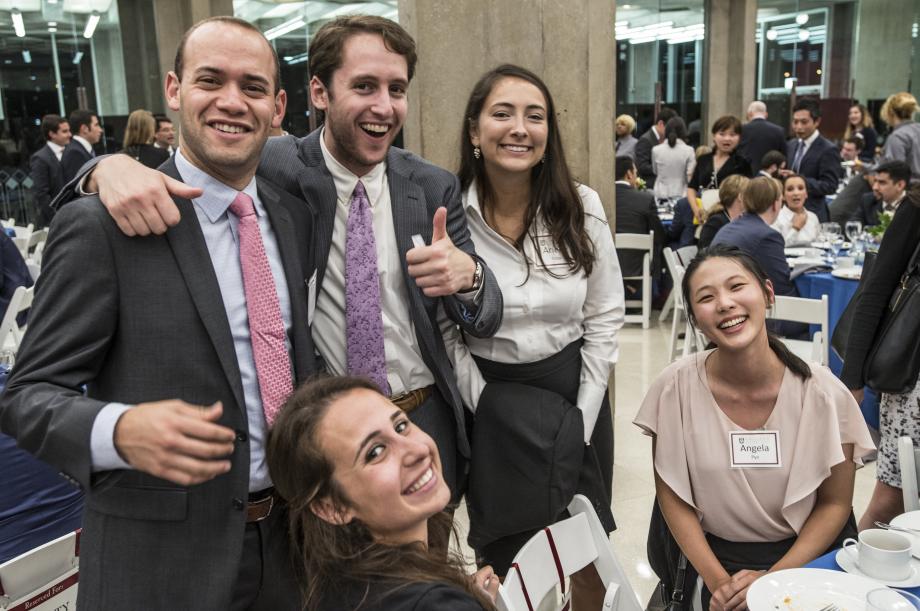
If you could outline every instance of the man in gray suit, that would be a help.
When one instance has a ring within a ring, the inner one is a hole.
[[[458,499],[469,450],[463,406],[440,330],[458,323],[464,332],[479,337],[492,336],[501,323],[502,295],[492,273],[475,254],[460,201],[460,187],[456,177],[410,153],[391,147],[405,120],[407,109],[406,93],[416,62],[415,42],[403,28],[390,20],[369,16],[347,16],[325,24],[314,36],[309,49],[310,90],[314,106],[325,115],[322,128],[301,139],[290,136],[271,138],[263,154],[259,173],[317,208],[317,274],[310,284],[313,338],[329,372],[371,376],[439,445],[446,481]],[[182,189],[182,185],[141,170],[127,156],[114,156],[100,163],[87,182],[86,189],[96,190],[126,233],[161,232],[177,218],[166,190]],[[351,239],[367,240],[371,240],[364,266],[376,280],[357,293],[352,291],[354,276],[348,269]],[[356,205],[367,206],[368,221],[363,234],[352,227]],[[353,318],[352,305],[359,300],[374,306]]]
[[[0,427],[26,449],[57,468],[86,491],[78,605],[83,610],[300,610],[302,603],[288,546],[286,507],[273,494],[264,454],[265,434],[287,391],[315,370],[314,349],[306,320],[308,308],[306,285],[313,272],[311,212],[307,206],[254,174],[271,127],[281,124],[286,98],[279,84],[277,55],[258,29],[243,21],[224,17],[203,21],[187,32],[165,86],[168,105],[182,117],[181,148],[163,169],[174,180],[189,183],[171,202],[182,218],[163,235],[137,238],[125,236],[95,196],[61,207],[52,224],[39,287],[14,371],[0,403]]]

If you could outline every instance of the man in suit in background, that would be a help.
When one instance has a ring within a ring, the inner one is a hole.
[[[819,101],[813,98],[800,98],[793,107],[793,128],[796,138],[788,142],[786,151],[788,169],[779,171],[783,178],[794,172],[805,178],[808,196],[805,207],[817,215],[820,222],[829,221],[829,211],[825,196],[836,193],[843,174],[840,155],[837,146],[822,136],[818,130],[821,120]]]
[[[635,146],[635,160],[638,171],[638,176],[645,181],[647,189],[651,190],[654,186],[656,177],[652,164],[652,148],[665,140],[665,125],[671,119],[678,116],[677,112],[670,108],[662,107],[659,112],[655,123],[639,139]]]
[[[316,295],[313,339],[330,373],[366,375],[438,443],[445,478],[457,501],[462,490],[469,450],[464,409],[440,329],[454,322],[474,337],[490,337],[499,327],[502,315],[502,294],[493,274],[475,254],[460,199],[459,181],[453,174],[391,145],[406,119],[406,92],[416,64],[415,42],[403,28],[391,20],[373,16],[351,16],[334,19],[316,31],[309,48],[310,93],[315,107],[325,115],[323,127],[300,139],[288,135],[269,139],[258,173],[315,206],[317,213],[317,276],[310,279],[311,295]],[[141,233],[161,231],[177,220],[167,192],[183,186],[145,171],[124,155],[114,155],[101,161],[86,182],[87,191],[97,190],[124,230]],[[361,265],[355,259],[358,244],[366,259]],[[109,196],[119,191],[149,195]]]
[[[93,147],[98,143],[102,136],[102,129],[99,122],[98,117],[94,111],[85,109],[77,109],[70,114],[69,123],[73,135],[70,142],[65,148],[62,154],[61,161],[65,182],[69,182],[74,177],[85,162],[96,156]]]
[[[71,133],[68,121],[58,115],[50,114],[42,118],[41,129],[47,143],[30,157],[30,176],[34,182],[33,190],[36,196],[37,216],[36,223],[37,227],[46,227],[50,224],[54,211],[50,206],[51,199],[61,190],[65,182],[61,158],[64,151],[71,140]]]
[[[0,404],[0,427],[23,447],[65,473],[86,492],[78,606],[82,609],[302,610],[303,606],[289,549],[286,506],[274,496],[265,458],[266,432],[290,389],[316,369],[308,322],[307,283],[313,272],[312,215],[307,205],[254,174],[270,129],[283,118],[286,96],[280,89],[278,56],[258,29],[236,18],[220,17],[202,21],[187,32],[166,83],[166,103],[182,117],[181,148],[163,170],[176,184],[189,183],[174,200],[182,219],[164,235],[132,239],[122,232],[95,195],[60,208],[50,232],[42,276],[16,366]]]
[[[651,264],[652,279],[657,279],[661,269],[661,254],[665,238],[665,232],[658,216],[655,199],[652,193],[648,191],[639,192],[636,188],[637,173],[635,165],[630,157],[620,156],[615,159],[616,169],[616,233],[648,234],[651,230],[654,234],[654,245]],[[635,250],[625,250],[617,252],[623,277],[641,276],[643,253]],[[627,298],[634,296],[642,284],[636,281],[626,281]]]
[[[909,184],[911,171],[909,166],[904,161],[896,160],[881,164],[873,170],[874,178],[872,185],[872,193],[864,195],[859,206],[849,220],[860,221],[864,227],[872,226],[880,224],[879,215],[882,212],[894,213],[905,197],[907,185]]]
[[[761,169],[763,156],[770,151],[776,151],[782,153],[786,152],[786,139],[784,130],[779,126],[767,120],[768,116],[766,105],[762,101],[754,100],[747,109],[747,117],[748,121],[742,128],[741,139],[738,148],[738,153],[750,163],[753,172],[757,173]]]
[[[168,117],[157,113],[154,117],[156,121],[156,128],[154,138],[153,146],[157,148],[167,150],[170,156],[174,155],[175,132],[172,120]]]

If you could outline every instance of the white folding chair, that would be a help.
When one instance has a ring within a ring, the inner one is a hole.
[[[828,296],[824,295],[819,299],[813,299],[783,296],[776,296],[774,305],[768,312],[768,318],[796,322],[819,325],[821,329],[814,333],[812,340],[797,340],[782,338],[783,343],[795,354],[807,362],[812,361],[818,362],[823,365],[829,365],[829,329]]]
[[[696,245],[687,245],[676,250],[675,253],[677,257],[677,260],[685,269],[690,262],[695,257],[699,250]]]
[[[624,280],[642,280],[642,295],[641,300],[625,300],[626,308],[635,307],[641,307],[641,315],[627,314],[624,318],[625,323],[641,323],[644,330],[649,328],[650,321],[652,293],[651,270],[651,261],[654,245],[654,234],[651,230],[648,234],[618,233],[614,235],[615,244],[617,251],[626,250],[635,250],[644,251],[641,276],[624,277]]]
[[[79,559],[77,555],[79,531],[75,531],[27,552],[0,565],[0,610],[13,609],[75,609],[78,585]]]
[[[36,263],[31,259],[26,260],[26,265],[32,279],[33,283],[36,282],[40,274],[40,264]]]
[[[26,226],[14,226],[15,235],[12,239],[23,257],[26,258],[28,253],[29,240],[35,227],[31,223]]]
[[[920,449],[915,448],[911,436],[901,436],[898,441],[898,457],[901,474],[902,490],[905,512],[920,510],[920,494],[918,494],[918,486],[920,486],[920,475],[916,466],[920,463]]]
[[[15,219],[11,217],[12,218],[6,219],[4,219],[0,220],[0,224],[4,228],[11,228],[15,226]]]
[[[43,246],[47,239],[48,233],[48,229],[41,229],[31,233],[27,241],[26,250],[27,254],[32,252],[40,246],[43,248]]]
[[[572,517],[554,524],[535,535],[517,554],[498,594],[497,605],[500,611],[532,611],[552,592],[561,591],[563,600],[552,608],[559,610],[569,609],[571,592],[566,592],[566,578],[592,563],[606,589],[602,611],[642,611],[642,607],[613,552],[608,537],[588,499],[577,494],[568,508]]]
[[[43,257],[43,253],[46,242],[46,240],[38,243],[35,247],[34,251],[32,252],[27,260],[30,260],[34,262],[39,265],[41,265]]]
[[[15,354],[25,332],[27,325],[20,326],[17,321],[17,315],[31,307],[34,294],[34,284],[33,287],[26,288],[21,286],[16,288],[11,298],[6,311],[0,324],[0,350],[7,350]]]

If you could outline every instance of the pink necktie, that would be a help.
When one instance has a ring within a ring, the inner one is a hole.
[[[285,330],[276,288],[264,247],[252,198],[240,191],[230,206],[230,211],[239,218],[238,228],[240,257],[252,347],[264,412],[267,424],[271,426],[286,398],[293,391],[293,384],[290,358],[285,343]]]

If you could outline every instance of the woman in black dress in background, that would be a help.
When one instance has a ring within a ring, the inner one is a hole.
[[[750,178],[752,174],[751,164],[737,153],[742,127],[739,118],[727,115],[716,120],[713,124],[711,132],[713,136],[713,151],[699,157],[688,185],[687,196],[696,219],[702,219],[702,209],[697,199],[702,196],[702,191],[710,189],[718,189],[726,178],[732,175],[740,175]]]

